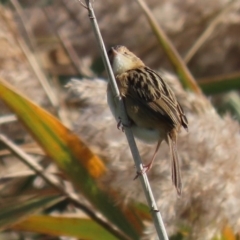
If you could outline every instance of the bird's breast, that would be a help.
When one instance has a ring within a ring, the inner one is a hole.
[[[137,125],[133,122],[131,126],[132,131],[135,137],[142,141],[146,142],[147,143],[154,143],[158,141],[162,136],[161,132],[159,130],[149,127],[150,128],[141,127]],[[117,105],[115,101],[114,96],[112,92],[110,84],[108,84],[107,94],[107,98],[108,104],[113,115],[118,122],[119,114],[119,113]],[[137,107],[133,107],[132,111],[134,111],[136,115],[139,111],[138,107],[136,106]]]
[[[119,112],[118,107],[116,103],[116,102],[113,92],[112,94],[112,90],[110,84],[108,84],[107,89],[107,102],[111,111],[113,116],[114,116],[117,121],[118,121],[119,116]]]
[[[159,139],[163,139],[164,137],[164,136],[159,130],[155,129],[139,127],[135,125],[134,124],[131,128],[133,133],[135,137],[142,141],[143,141],[147,143],[156,143]]]

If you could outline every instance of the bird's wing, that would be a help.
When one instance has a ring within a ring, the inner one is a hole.
[[[181,107],[169,86],[164,82],[160,76],[148,67],[144,67],[129,71],[123,76],[124,80],[122,78],[121,81],[125,83],[126,88],[126,92],[124,93],[126,98],[131,98],[132,101],[138,102],[141,107],[145,109],[146,112],[151,113],[155,116],[160,119],[165,119],[171,124],[175,126],[181,124],[185,128],[187,128],[187,120]]]

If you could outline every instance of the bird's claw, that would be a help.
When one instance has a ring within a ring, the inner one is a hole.
[[[122,122],[120,116],[119,119],[117,126],[118,130],[122,130],[120,131],[124,132],[124,126]]]
[[[127,124],[123,124],[121,118],[120,117],[118,118],[119,120],[117,124],[117,125],[118,130],[122,130],[120,131],[124,132],[124,128],[127,127],[131,127],[131,123]]]
[[[151,169],[152,165],[153,164],[146,164],[148,165],[143,165],[143,169],[141,171],[137,171],[137,173],[133,180],[137,179],[140,175],[144,175],[142,174],[146,173]]]

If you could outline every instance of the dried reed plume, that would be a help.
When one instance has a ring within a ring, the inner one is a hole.
[[[181,132],[178,141],[179,154],[182,161],[183,196],[178,198],[171,181],[170,166],[170,158],[167,145],[162,144],[153,168],[148,174],[152,187],[169,234],[174,234],[179,228],[186,227],[190,230],[189,239],[210,239],[221,231],[222,227],[228,224],[236,231],[240,230],[239,218],[240,214],[240,190],[238,184],[240,180],[240,145],[239,124],[228,115],[221,119],[206,98],[201,98],[183,90],[173,75],[162,73],[163,78],[172,86],[189,119],[189,133]],[[79,81],[73,80],[69,83],[71,96],[73,93],[78,99],[81,107],[78,121],[76,123],[75,128],[80,137],[88,143],[91,148],[105,160],[109,170],[107,175],[103,181],[122,192],[124,198],[118,201],[126,201],[130,199],[145,202],[144,195],[138,181],[133,181],[136,172],[124,134],[116,128],[116,123],[108,108],[106,101],[106,82],[96,79]],[[137,142],[143,161],[147,162],[150,159],[155,146]],[[148,234],[155,231],[149,227]]]

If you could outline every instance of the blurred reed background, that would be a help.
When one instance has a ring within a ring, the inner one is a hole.
[[[184,186],[182,199],[178,199],[171,183],[170,174],[170,159],[167,146],[163,144],[158,154],[158,159],[149,174],[150,181],[168,232],[172,239],[239,239],[240,223],[240,140],[239,131],[240,109],[240,2],[227,0],[198,1],[154,0],[146,1],[152,13],[175,47],[205,95],[198,94],[190,90],[184,90],[167,55],[158,41],[137,1],[104,1],[94,0],[94,9],[107,48],[119,44],[126,46],[143,60],[150,67],[160,71],[164,79],[171,84],[189,119],[189,133],[181,133],[179,139],[179,151],[182,162],[182,173]],[[26,96],[59,118],[65,125],[78,134],[81,139],[103,160],[109,172],[99,180],[102,184],[107,184],[121,193],[122,197],[117,201],[126,203],[135,199],[145,204],[145,199],[138,181],[132,181],[135,171],[124,135],[116,129],[116,124],[111,115],[106,104],[106,76],[96,41],[94,37],[86,9],[76,0],[60,0],[56,1],[46,0],[33,1],[27,0],[1,0],[0,13],[0,76],[8,81]],[[0,144],[0,214],[7,198],[11,199],[46,188],[45,183],[33,173],[29,174],[27,167],[21,163]],[[22,147],[28,154],[33,154],[41,165],[46,168],[53,168],[48,159],[4,103],[0,100],[0,132]],[[20,232],[15,229],[8,228],[0,234],[0,239],[62,239],[59,235],[54,236],[32,233]],[[142,159],[146,161],[151,157],[154,147],[138,142]],[[52,207],[50,212],[55,211],[66,213],[73,213],[66,201]],[[153,226],[148,223],[144,239],[155,239]],[[72,78],[83,80],[78,82],[71,81],[67,90],[65,86]]]

